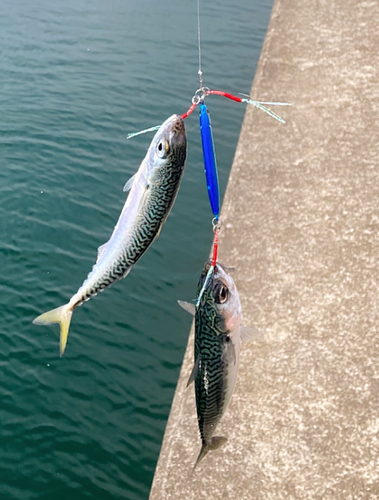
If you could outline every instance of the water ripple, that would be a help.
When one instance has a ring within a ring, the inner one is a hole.
[[[122,499],[139,500],[147,497],[192,319],[177,306],[176,299],[193,300],[199,272],[208,255],[212,236],[210,229],[211,214],[206,194],[196,112],[186,122],[190,155],[178,199],[159,239],[127,278],[74,311],[65,357],[58,357],[59,326],[37,327],[31,322],[39,313],[66,303],[79,287],[96,261],[97,247],[109,238],[127,196],[122,190],[127,179],[137,170],[152,136],[144,135],[127,142],[125,135],[163,122],[170,114],[186,112],[197,87],[196,2],[111,1],[107,3],[78,1],[59,2],[3,0],[0,4],[0,107],[0,260],[2,267],[0,286],[1,335],[0,340],[2,445],[0,449],[1,497],[10,500]],[[232,92],[249,91],[272,1],[242,2],[239,7],[224,0],[216,3],[204,2],[202,9],[203,70],[206,84]],[[220,173],[220,184],[224,191],[245,108],[217,97],[209,97]]]

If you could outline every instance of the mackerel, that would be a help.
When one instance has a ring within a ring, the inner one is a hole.
[[[210,261],[205,264],[198,284],[197,295],[202,294],[196,305],[185,302],[178,301],[180,306],[195,316],[195,327],[194,366],[187,385],[195,382],[195,391],[198,423],[202,445],[201,450],[196,461],[195,468],[209,450],[216,449],[226,442],[227,438],[213,436],[215,429],[226,410],[231,399],[236,384],[239,362],[240,340],[248,341],[261,335],[258,329],[241,327],[242,315],[241,304],[235,283],[229,273],[230,269],[217,262],[210,277],[208,272],[212,266]]]
[[[183,119],[178,115],[173,115],[162,124],[151,143],[146,155],[137,172],[124,186],[124,191],[130,191],[118,221],[108,242],[99,247],[97,260],[87,278],[67,304],[47,312],[34,319],[33,323],[37,325],[60,324],[60,355],[62,356],[66,347],[70,321],[74,309],[116,281],[127,276],[133,266],[141,257],[159,235],[163,225],[169,214],[177,195],[183,175],[187,153],[187,142]]]

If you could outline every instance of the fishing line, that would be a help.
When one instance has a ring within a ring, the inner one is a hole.
[[[213,227],[214,237],[211,265],[203,286],[196,301],[196,308],[200,304],[201,297],[213,274],[217,260],[218,248],[218,238],[221,225],[220,214],[220,198],[217,165],[211,123],[210,115],[204,101],[207,96],[212,95],[216,95],[221,96],[233,101],[252,105],[282,123],[286,123],[284,119],[267,107],[267,105],[275,105],[288,106],[292,103],[258,101],[251,99],[249,95],[241,94],[243,98],[221,90],[212,90],[204,85],[202,67],[201,35],[200,16],[200,0],[197,0],[197,31],[198,53],[198,65],[199,87],[192,98],[191,105],[187,111],[180,116],[184,121],[195,109],[199,104],[200,108],[199,118],[203,155],[204,169],[206,180],[208,196],[214,218],[212,222]],[[158,130],[159,126],[149,128],[139,132],[128,134],[127,139],[137,136],[146,132]]]
[[[198,53],[199,67],[198,71],[200,87],[201,88],[203,87],[203,83],[201,65],[201,39],[200,18],[200,0],[197,0],[197,15],[198,35]]]
[[[192,103],[190,107],[181,117],[185,119],[193,112],[197,105],[200,105],[200,111],[199,115],[204,167],[208,195],[212,211],[214,218],[212,222],[214,237],[211,264],[196,302],[196,307],[200,305],[201,298],[213,275],[217,261],[219,232],[221,227],[220,210],[220,198],[217,165],[211,123],[210,115],[204,101],[208,95],[219,95],[234,101],[250,104],[265,112],[280,122],[286,123],[281,117],[265,106],[265,104],[274,105],[287,105],[290,103],[261,102],[250,99],[250,97],[243,94],[244,98],[219,90],[212,90],[204,86],[203,81],[203,74],[201,64],[201,39],[200,16],[200,0],[197,0],[197,20],[198,42],[198,50],[199,66],[198,70],[199,80],[199,87],[192,99]]]
[[[219,218],[220,208],[220,198],[217,165],[211,125],[211,121],[209,112],[204,102],[205,97],[210,90],[203,85],[203,75],[201,67],[201,39],[200,16],[200,0],[197,0],[198,45],[199,61],[199,67],[198,71],[199,79],[199,88],[196,92],[192,100],[192,105],[185,115],[188,116],[195,108],[198,104],[200,105],[199,122],[202,146],[204,167],[208,196],[214,218],[212,222],[214,234],[214,239],[211,264],[207,274],[206,278],[197,298],[196,304],[196,308],[198,308],[203,294],[213,276],[217,260],[218,248],[218,239],[221,222]]]
[[[220,206],[220,200],[217,165],[211,125],[210,115],[204,102],[207,93],[210,92],[209,88],[203,86],[203,75],[201,67],[201,38],[200,15],[200,0],[197,0],[197,19],[198,41],[199,66],[198,71],[200,86],[192,100],[192,104],[190,109],[194,110],[197,104],[200,104],[199,120],[201,137],[203,154],[204,168],[206,179],[208,195],[213,215],[217,222],[219,218]],[[189,110],[185,113],[188,117]]]
[[[191,113],[196,106],[196,103],[200,105],[199,122],[202,146],[204,167],[208,196],[214,218],[212,222],[214,234],[214,239],[211,264],[202,288],[197,298],[196,307],[198,307],[200,303],[202,295],[213,275],[217,260],[218,246],[218,238],[221,220],[219,219],[220,211],[220,197],[217,165],[210,116],[209,112],[204,102],[205,97],[210,90],[203,86],[203,75],[201,67],[201,39],[200,16],[200,0],[197,0],[198,43],[199,61],[199,67],[198,71],[199,79],[199,88],[196,92],[192,100]]]

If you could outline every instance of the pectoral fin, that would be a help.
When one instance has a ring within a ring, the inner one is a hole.
[[[236,355],[234,346],[232,340],[228,337],[229,339],[225,345],[223,354],[222,355],[222,361],[227,364],[230,365],[235,365],[236,361]]]
[[[123,189],[124,192],[129,191],[132,187],[136,177],[137,173],[136,173],[127,181]]]
[[[249,327],[241,326],[240,328],[240,332],[241,340],[246,343],[253,340],[259,339],[263,337],[263,333],[258,329],[254,327]]]
[[[186,311],[193,316],[195,316],[195,310],[196,312],[195,304],[192,304],[184,301],[178,300],[178,304]]]

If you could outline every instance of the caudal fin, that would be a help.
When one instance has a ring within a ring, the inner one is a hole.
[[[221,446],[227,441],[227,437],[223,437],[219,436],[221,437],[212,437],[209,442],[203,442],[199,455],[194,466],[194,469],[210,450],[215,450],[219,448]]]
[[[39,316],[33,320],[33,324],[40,325],[48,325],[54,323],[60,323],[60,356],[62,356],[66,347],[69,329],[73,308],[69,304],[65,304],[65,305],[49,311]]]

